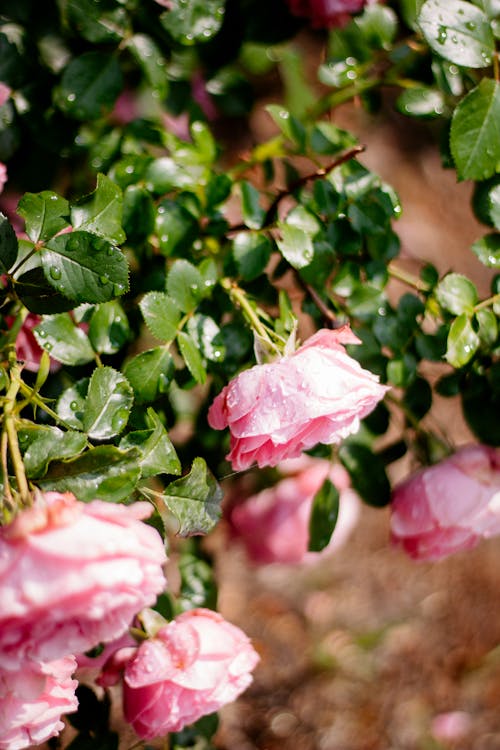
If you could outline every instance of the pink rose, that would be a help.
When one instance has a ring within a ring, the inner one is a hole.
[[[359,514],[359,500],[355,492],[349,488],[349,476],[343,467],[337,464],[332,467],[328,461],[311,460],[306,467],[296,474],[281,480],[278,484],[255,495],[233,509],[230,514],[230,523],[236,537],[242,541],[250,559],[257,564],[274,563],[297,563],[312,561],[335,550],[345,542],[356,522]],[[320,553],[308,552],[310,514],[314,496],[328,477],[341,493],[337,523],[329,543]]]
[[[235,470],[245,470],[255,462],[261,467],[274,465],[286,458],[296,458],[305,450],[319,443],[336,443],[358,430],[360,419],[369,414],[384,395],[388,387],[379,384],[377,377],[363,368],[347,354],[343,344],[361,343],[348,326],[335,330],[322,329],[307,340],[295,353],[270,364],[257,365],[241,373],[229,383],[215,399],[208,412],[208,422],[214,430],[229,427],[231,435],[231,450],[227,457]]]
[[[1,162],[0,163],[0,193],[2,193],[6,183],[7,183],[8,179],[7,168],[5,164]]]
[[[445,744],[453,745],[464,738],[470,732],[472,725],[471,715],[463,711],[453,711],[440,714],[434,717],[431,724],[431,732],[435,739]]]
[[[42,743],[62,730],[65,724],[60,720],[62,715],[76,711],[78,702],[75,695],[77,681],[70,678],[76,667],[75,659],[70,655],[57,660],[45,663],[34,663],[24,664],[22,669],[15,672],[0,670],[0,750],[17,750]]]
[[[141,522],[150,514],[151,506],[147,503],[138,503],[128,506],[116,505],[96,500],[89,503],[80,502],[69,493],[48,492],[39,496],[31,509],[19,513],[11,523],[0,530],[0,668],[18,670],[26,660],[44,661],[56,659],[67,654],[85,652],[101,643],[116,639],[127,629],[136,613],[144,607],[153,604],[165,585],[162,567],[166,559],[163,542],[157,531]]]
[[[253,680],[250,673],[260,659],[245,634],[238,628],[229,623],[219,614],[207,609],[195,609],[182,614],[159,630],[154,638],[144,641],[135,651],[125,650],[126,663],[124,671],[123,694],[125,717],[140,738],[149,739],[179,730],[237,698]],[[117,670],[110,664],[111,675],[115,676]],[[105,675],[102,684],[110,684]]]
[[[433,466],[421,470],[396,487],[393,492],[391,525],[392,539],[413,558],[423,560],[436,560],[458,551],[474,547],[481,538],[500,534],[500,449],[482,445],[471,445],[460,448],[455,454]]]
[[[301,17],[310,18],[312,26],[318,28],[340,26],[345,25],[350,19],[352,15],[361,11],[365,5],[369,4],[375,0],[288,0],[290,11],[295,15]]]
[[[39,345],[32,331],[38,325],[42,322],[42,317],[33,313],[29,313],[26,317],[16,339],[16,356],[18,361],[23,363],[24,368],[31,372],[38,372],[43,351]],[[62,365],[58,362],[51,358],[50,361],[50,371],[55,372],[60,369]],[[6,319],[7,326],[11,327],[15,319],[9,316]]]

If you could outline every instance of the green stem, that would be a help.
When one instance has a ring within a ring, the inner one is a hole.
[[[484,300],[476,305],[474,308],[474,312],[476,312],[487,307],[489,307],[499,302],[500,302],[500,293],[497,293],[489,298]]]
[[[41,397],[21,380],[19,386],[19,390],[26,398],[28,403],[31,403],[44,411],[57,422],[69,430],[73,430],[73,427],[70,425],[46,404],[42,397]]]
[[[388,267],[389,275],[398,280],[412,287],[421,292],[427,292],[430,290],[429,285],[414,275],[398,267],[391,263]]]
[[[339,90],[334,91],[322,98],[315,107],[308,111],[307,116],[308,120],[313,120],[324,113],[345,103],[368,90],[375,88],[382,83],[382,79],[378,77],[361,80],[351,85]]]
[[[262,323],[258,315],[249,302],[246,293],[227,277],[221,280],[221,285],[228,293],[232,301],[240,307],[244,315],[252,328],[259,337],[263,339],[276,351],[280,353],[279,350],[271,339],[268,330]]]
[[[15,420],[15,414],[16,398],[21,386],[20,368],[17,363],[11,366],[11,383],[5,397],[3,428],[7,438],[7,443],[17,482],[18,489],[23,505],[28,506],[31,504],[31,497],[28,483],[18,441]],[[8,475],[6,478],[6,484],[8,484]]]

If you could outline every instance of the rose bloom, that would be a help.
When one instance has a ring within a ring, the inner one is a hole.
[[[251,561],[258,564],[275,563],[294,563],[311,562],[336,550],[346,541],[356,522],[359,514],[359,498],[349,486],[350,482],[348,474],[341,465],[331,466],[327,460],[309,460],[299,472],[278,482],[274,487],[266,489],[233,508],[229,517],[230,526],[235,536],[242,542]],[[336,525],[329,544],[320,552],[308,552],[309,532],[309,522],[314,496],[328,477],[340,492],[339,513]]]
[[[361,343],[347,325],[337,330],[322,329],[312,336],[294,353],[270,364],[257,365],[241,373],[230,382],[215,399],[208,412],[208,422],[214,430],[229,427],[231,435],[231,450],[227,457],[235,470],[245,470],[255,462],[261,467],[274,466],[285,458],[297,458],[302,451],[321,443],[336,443],[358,430],[361,419],[371,412],[388,388],[380,384],[376,376],[361,367],[359,363],[347,354],[343,345]]]
[[[60,659],[45,663],[34,663],[24,664],[22,669],[15,672],[0,670],[0,750],[17,750],[42,743],[60,732],[64,726],[60,715],[76,711],[78,702],[75,695],[77,681],[70,678],[76,667],[75,659],[70,655]]]
[[[123,688],[124,715],[140,738],[149,739],[177,731],[233,701],[243,692],[252,681],[251,672],[259,659],[247,636],[237,627],[229,623],[218,613],[202,608],[185,612],[159,630],[154,638],[145,641],[135,650],[125,649]],[[106,676],[106,669],[100,684],[108,685],[115,681],[118,673],[116,665],[110,664],[110,680]]]
[[[352,15],[359,12],[368,4],[375,0],[288,0],[288,4],[291,12],[295,15],[300,17],[309,18],[312,26],[317,28],[341,26],[346,24],[350,19]]]
[[[39,661],[53,660],[70,653],[80,653],[117,638],[127,629],[136,613],[144,607],[153,604],[165,585],[162,567],[166,559],[163,542],[157,531],[141,522],[152,512],[149,503],[138,503],[128,506],[117,505],[96,500],[89,503],[80,502],[70,493],[48,492],[38,496],[33,507],[18,514],[10,524],[0,530],[0,667],[16,670],[28,659]]]
[[[421,560],[436,560],[458,551],[474,547],[481,538],[500,534],[500,449],[482,445],[469,445],[461,448],[450,457],[430,467],[421,470],[399,485],[393,490],[391,524],[392,540],[414,558]]]

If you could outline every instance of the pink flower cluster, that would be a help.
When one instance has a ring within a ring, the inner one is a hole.
[[[165,584],[163,566],[166,558],[163,544],[158,532],[141,522],[151,513],[148,503],[138,503],[125,507],[96,500],[87,504],[78,502],[73,495],[49,492],[38,496],[32,508],[19,513],[11,523],[0,529],[0,592],[2,605],[0,611],[0,750],[19,750],[32,744],[38,744],[59,733],[62,727],[61,715],[76,710],[75,681],[70,678],[77,665],[73,655],[119,637],[126,631],[138,611],[154,603]]]
[[[453,455],[431,467],[421,470],[396,487],[393,492],[391,526],[393,542],[401,547],[412,557],[419,560],[437,560],[455,552],[472,548],[480,539],[500,534],[500,449],[482,445],[469,445],[461,448]]]
[[[247,470],[255,461],[260,467],[275,466],[285,458],[298,458],[302,451],[313,447],[318,443],[336,443],[358,430],[361,419],[371,412],[387,391],[387,387],[380,384],[377,377],[360,366],[345,350],[344,344],[360,344],[348,326],[335,330],[322,329],[312,336],[292,355],[270,364],[257,365],[241,373],[229,383],[215,399],[208,412],[209,425],[216,430],[229,427],[231,435],[231,450],[227,457],[235,470]]]
[[[360,12],[363,8],[374,0],[287,0],[292,13],[300,17],[310,18],[312,27],[319,28],[341,26],[347,23],[353,14]]]
[[[250,560],[257,564],[311,562],[331,553],[346,541],[359,516],[360,504],[359,498],[351,488],[348,474],[340,464],[331,465],[328,461],[305,458],[283,462],[279,467],[282,472],[293,472],[271,488],[264,490],[232,508],[229,514],[229,521],[233,534],[244,546]],[[330,542],[320,553],[308,551],[310,516],[314,497],[327,477],[340,491],[339,515]]]
[[[150,739],[176,731],[236,699],[248,686],[252,679],[250,673],[260,659],[246,635],[238,628],[224,620],[222,616],[208,609],[198,608],[184,613],[160,628],[154,636],[137,647],[116,652],[105,666],[99,682],[103,685],[115,684],[123,670],[123,697],[125,717],[140,738]]]

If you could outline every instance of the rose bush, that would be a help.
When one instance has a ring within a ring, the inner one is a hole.
[[[76,661],[71,655],[47,663],[24,663],[22,669],[13,672],[0,669],[0,750],[20,750],[35,744],[39,744],[58,734],[64,726],[60,716],[76,711],[78,703],[75,694],[77,682],[70,677],[76,668]]]
[[[322,329],[308,339],[294,354],[269,364],[257,365],[241,373],[229,383],[215,399],[208,412],[208,422],[215,430],[229,427],[231,435],[231,451],[226,457],[235,470],[244,470],[256,462],[259,467],[274,466],[284,459],[299,457],[302,451],[319,443],[335,443],[357,431],[361,419],[371,412],[387,391],[387,387],[380,384],[377,377],[360,366],[358,362],[346,353],[344,345],[360,343],[348,326],[335,330]]]
[[[0,529],[0,587],[2,606],[0,613],[0,667],[17,671],[27,659],[38,661],[53,660],[71,653],[79,653],[118,637],[128,628],[134,615],[143,607],[153,604],[165,585],[162,567],[165,561],[164,546],[158,533],[141,522],[150,514],[151,507],[146,503],[137,503],[126,507],[98,501],[80,503],[69,493],[48,492],[38,498],[33,507],[18,514],[14,521]]]
[[[341,26],[348,22],[353,14],[360,12],[365,6],[374,0],[288,0],[291,12],[298,16],[310,19],[312,26],[321,28],[326,27]]]
[[[260,658],[244,633],[213,610],[198,608],[184,613],[158,630],[154,637],[145,641],[136,649],[127,649],[115,655],[105,667],[100,683],[104,685],[114,684],[123,668],[123,697],[125,717],[140,738],[149,739],[177,731],[236,699],[252,681],[251,672]]]
[[[421,470],[394,488],[392,503],[391,530],[393,542],[401,547],[413,558],[423,560],[436,560],[458,551],[473,548],[482,537],[490,537],[500,533],[500,449],[482,445],[469,445],[461,448],[448,458],[433,466]]]
[[[256,564],[277,563],[297,563],[316,560],[320,556],[326,555],[338,548],[346,541],[358,518],[360,508],[358,496],[350,487],[349,474],[338,464],[332,466],[329,462],[321,460],[307,461],[298,472],[278,482],[274,487],[264,490],[232,508],[228,517],[235,538],[241,541],[250,559]],[[339,516],[329,544],[320,553],[308,552],[309,532],[309,521],[314,496],[328,476],[340,493]]]

